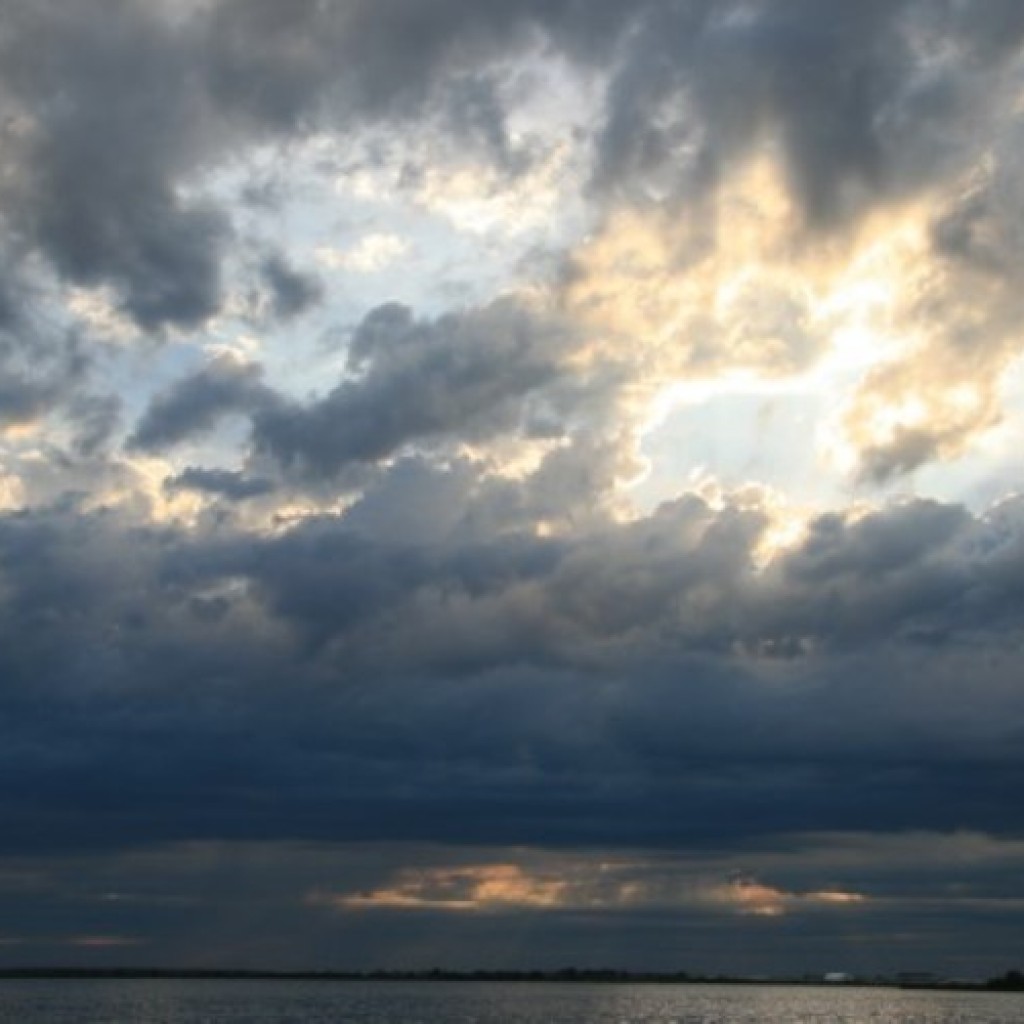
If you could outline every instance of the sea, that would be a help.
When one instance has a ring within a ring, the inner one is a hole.
[[[1024,1020],[1024,994],[910,991],[869,988],[760,986],[496,983],[204,980],[1,980],[0,985],[0,1024],[827,1024],[1021,1024]]]

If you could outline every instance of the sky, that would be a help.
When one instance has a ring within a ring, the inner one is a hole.
[[[447,969],[598,967],[743,973],[925,971],[980,978],[1018,967],[1024,923],[1024,469],[1024,4],[1002,0],[0,0],[0,965]]]

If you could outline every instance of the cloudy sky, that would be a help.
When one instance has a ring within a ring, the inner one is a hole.
[[[915,969],[983,977],[1016,966],[1024,920],[1024,503],[1020,457],[1024,422],[1024,3],[993,0],[0,0],[0,962],[366,968],[605,966],[738,972]]]

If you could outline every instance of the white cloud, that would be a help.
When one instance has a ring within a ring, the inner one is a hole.
[[[379,273],[391,267],[409,252],[409,245],[406,240],[396,234],[385,232],[375,232],[364,235],[350,248],[344,249],[327,246],[318,247],[315,252],[316,258],[321,265],[329,269],[340,269],[356,273],[368,274]]]

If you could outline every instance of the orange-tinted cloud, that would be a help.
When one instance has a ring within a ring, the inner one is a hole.
[[[739,914],[766,917],[780,917],[793,912],[817,907],[828,908],[838,908],[863,904],[867,898],[862,894],[835,889],[804,892],[789,891],[765,883],[752,876],[738,874],[726,883],[712,888],[709,893],[711,900],[731,908]]]
[[[436,868],[410,868],[399,872],[392,883],[361,893],[338,893],[316,890],[306,896],[306,905],[343,911],[424,910],[453,912],[536,911],[564,909],[620,910],[655,907],[733,912],[745,915],[772,917],[815,908],[835,909],[864,903],[866,896],[838,889],[802,892],[785,891],[748,875],[735,875],[724,883],[693,875],[682,869],[654,863],[600,863],[587,858],[571,858],[540,867],[528,868],[510,863]]]
[[[558,906],[562,901],[569,883],[558,879],[530,875],[520,867],[510,864],[489,865],[434,869],[410,869],[401,873],[393,886],[353,895],[311,894],[308,899],[309,904],[332,906],[339,909],[361,910],[380,909],[432,909],[454,911],[475,911],[493,909],[540,909]]]

